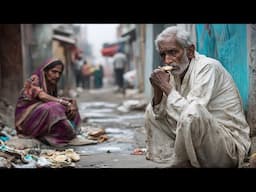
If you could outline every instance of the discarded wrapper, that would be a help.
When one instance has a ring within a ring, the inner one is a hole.
[[[146,153],[146,149],[144,148],[135,148],[131,154],[132,155],[144,155]]]

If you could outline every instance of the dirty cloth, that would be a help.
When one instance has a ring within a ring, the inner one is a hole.
[[[21,91],[16,105],[15,114],[15,126],[17,134],[21,134],[26,136],[30,136],[55,146],[61,146],[66,145],[69,141],[75,137],[76,133],[75,129],[77,128],[80,122],[80,117],[79,112],[72,121],[67,118],[66,111],[66,107],[61,104],[57,102],[44,102],[39,100],[37,96],[42,91],[43,91],[52,96],[57,97],[57,86],[47,86],[46,82],[44,69],[55,62],[59,61],[53,59],[40,66],[25,83],[24,87]]]
[[[231,77],[221,64],[221,63],[215,60],[196,53],[195,58],[191,60],[187,73],[185,74],[182,84],[179,78],[170,75],[170,83],[174,86],[168,96],[163,95],[161,102],[153,107],[152,103],[148,105],[145,114],[145,127],[147,135],[147,158],[159,162],[170,161],[173,157],[179,162],[189,161],[193,167],[241,167],[242,163],[250,148],[249,127],[245,119],[241,101],[238,91]]]

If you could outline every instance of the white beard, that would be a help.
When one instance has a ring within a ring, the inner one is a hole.
[[[184,72],[187,68],[190,62],[187,56],[187,54],[186,50],[185,50],[180,63],[177,63],[175,62],[170,65],[174,67],[174,68],[171,72],[172,74],[176,76],[178,75],[178,76],[184,73]]]

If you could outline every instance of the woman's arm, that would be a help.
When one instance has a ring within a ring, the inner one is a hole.
[[[40,99],[40,100],[45,102],[52,101],[57,102],[65,106],[71,106],[71,102],[68,101],[61,98],[55,97],[48,94],[42,90],[40,91],[39,91],[38,95],[38,99]]]
[[[62,98],[54,97],[48,94],[43,91],[41,91],[40,93],[39,91],[38,98],[41,100],[45,102],[50,101],[58,102],[59,103],[65,106],[66,106],[66,113],[67,117],[69,120],[73,120],[78,112],[78,107],[76,101],[73,99],[64,97]]]

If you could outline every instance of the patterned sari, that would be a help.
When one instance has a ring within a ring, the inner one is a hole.
[[[66,107],[59,103],[51,101],[48,102],[40,101],[37,95],[42,91],[57,98],[57,86],[51,87],[52,88],[47,87],[44,69],[48,66],[54,62],[59,61],[55,59],[52,59],[47,62],[39,67],[25,83],[24,87],[21,91],[16,105],[15,114],[15,126],[17,133],[28,137],[35,138],[54,146],[63,146],[67,145],[69,141],[76,137],[76,130],[81,121],[79,111],[73,120],[69,120],[66,114]]]

